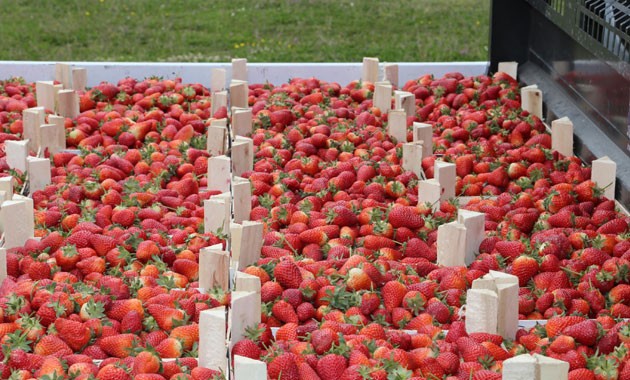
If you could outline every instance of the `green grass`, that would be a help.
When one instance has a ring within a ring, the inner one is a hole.
[[[0,34],[4,46],[0,50],[0,60],[119,61],[227,61],[233,57],[245,57],[254,62],[358,62],[365,56],[377,56],[382,61],[470,61],[487,59],[489,11],[489,0],[193,0],[159,1],[143,0],[0,0]]]

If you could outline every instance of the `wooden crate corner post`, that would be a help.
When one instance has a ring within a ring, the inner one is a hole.
[[[46,118],[45,108],[40,106],[41,107],[34,107],[26,109],[22,112],[23,118],[23,138],[28,141],[28,150],[36,151],[39,149],[41,137],[40,130],[40,126],[45,123],[45,116]],[[53,116],[54,115],[50,115],[49,118]],[[65,140],[65,134],[64,136],[64,142]]]
[[[437,261],[438,265],[446,266],[450,267],[455,266],[465,266],[466,232],[466,228],[463,224],[456,222],[452,222],[443,224],[438,227],[437,246]]]
[[[384,81],[388,81],[394,86],[397,88],[399,85],[399,65],[395,63],[385,63],[383,68],[384,74],[383,82]]]
[[[251,202],[252,192],[251,185],[249,180],[235,175],[232,180],[233,202],[233,218],[235,223],[241,223],[246,220],[250,220],[251,208]]]
[[[4,248],[0,248],[0,284],[1,286],[7,276],[7,250]]]
[[[498,296],[493,290],[472,288],[467,290],[466,303],[466,312],[465,325],[467,333],[481,332],[486,333],[496,334],[498,323],[497,317],[498,309]]]
[[[498,65],[498,72],[503,72],[509,75],[516,80],[517,80],[518,67],[518,62],[512,61],[508,62],[499,62]]]
[[[470,265],[474,261],[479,250],[479,246],[485,237],[485,213],[476,212],[463,209],[458,209],[457,221],[465,226],[467,234],[466,237],[466,254],[465,259],[466,265]]]
[[[87,69],[83,68],[72,68],[72,89],[76,91],[85,91],[87,86]]]
[[[226,70],[222,68],[213,68],[211,71],[211,91],[212,93],[225,90],[226,88],[226,79],[227,77]]]
[[[405,110],[406,116],[415,116],[415,97],[412,93],[404,91],[394,91],[394,109],[401,109]]]
[[[417,177],[419,179],[424,179],[425,177],[424,172],[422,166],[422,158],[423,154],[422,149],[422,143],[415,143],[404,143],[402,146],[402,166],[404,170],[413,172]]]
[[[388,113],[391,108],[392,92],[393,86],[387,82],[376,82],[375,87],[373,98],[373,105],[378,108],[382,114]]]
[[[55,80],[61,83],[64,89],[72,89],[72,66],[67,63],[59,62],[55,64]]]
[[[80,112],[80,108],[79,97],[76,91],[68,89],[69,90],[61,90],[56,94],[57,98],[57,113],[62,116],[68,118],[74,119],[78,116]]]
[[[238,355],[234,355],[234,379],[257,380],[267,380],[267,366],[265,362]]]
[[[379,59],[375,57],[364,57],[362,67],[362,81],[367,82],[375,83],[378,81],[379,71]]]
[[[208,290],[218,287],[225,291],[229,291],[229,264],[230,260],[229,256],[229,252],[215,249],[210,247],[205,247],[200,250],[199,255],[199,287],[203,289]]]
[[[51,164],[49,159],[45,158],[31,157],[27,157],[27,168],[29,184],[29,189],[31,194],[36,191],[42,190],[51,183]]]
[[[216,120],[213,120],[208,128],[207,133],[207,150],[211,156],[219,156],[225,154],[225,150],[227,138],[227,129],[225,119],[220,119]]]
[[[214,190],[218,190],[222,192],[230,192],[231,176],[231,159],[223,154],[222,156],[210,157],[208,160],[208,189]]]
[[[407,142],[407,117],[405,111],[402,109],[393,109],[389,111],[388,120],[387,132],[389,136],[393,137],[397,142],[401,142],[403,143]]]
[[[605,197],[612,200],[615,199],[616,175],[617,164],[607,156],[605,156],[592,161],[591,180],[596,183],[598,187],[603,188]]]
[[[435,212],[439,207],[440,200],[441,194],[441,186],[439,182],[435,179],[429,179],[427,180],[423,180],[418,182],[418,204],[428,203]]]
[[[551,122],[552,145],[552,149],[557,151],[566,157],[571,157],[574,155],[573,148],[573,124],[568,117],[562,117]]]
[[[24,172],[27,170],[27,159],[29,150],[28,147],[28,140],[24,140],[18,141],[7,140],[5,143],[5,148],[7,164],[11,169],[15,169]]]
[[[543,97],[542,92],[535,84],[521,88],[521,108],[529,113],[538,117],[542,119],[543,115]]]
[[[11,200],[13,195],[14,190],[15,180],[13,176],[9,176],[5,177],[1,177],[0,180],[0,191],[6,192],[5,196],[5,200]]]
[[[241,270],[257,261],[260,257],[263,241],[263,224],[260,222],[246,221],[241,224],[232,223],[231,229],[232,243],[232,260],[238,262],[237,270]]]
[[[434,175],[436,180],[440,183],[441,189],[441,200],[447,200],[455,197],[456,173],[456,167],[454,163],[451,163],[440,160],[436,160],[434,164]]]
[[[253,292],[233,291],[231,294],[231,306],[229,312],[229,317],[228,326],[230,337],[230,342],[229,346],[231,347],[237,342],[241,340],[245,337],[245,329],[259,324],[261,320],[261,302],[260,293]]]
[[[232,131],[234,136],[250,136],[252,132],[253,120],[252,108],[245,108],[233,107],[232,110]]]
[[[34,236],[34,219],[33,202],[30,198],[14,195],[13,200],[3,202],[0,209],[0,223],[2,227],[4,235],[4,248],[12,248],[24,245],[26,241]]]
[[[260,293],[261,289],[261,282],[259,277],[240,271],[235,271],[235,285],[234,287],[235,291],[250,292]]]
[[[254,161],[253,163],[254,150],[253,141],[251,138],[240,136],[237,135],[232,145],[231,160],[232,158],[232,174],[236,176],[240,176],[244,173],[253,170]]]
[[[241,80],[232,80],[230,84],[229,91],[230,107],[248,108],[248,82]]]
[[[232,68],[232,80],[248,81],[247,63],[247,59],[243,58],[236,58],[231,60]]]
[[[414,122],[413,125],[413,141],[422,143],[423,151],[423,158],[433,155],[433,133],[431,124]]]
[[[227,328],[226,311],[225,305],[212,309],[201,311],[199,321],[199,335],[198,358],[200,366],[225,372],[228,368]]]
[[[537,359],[540,375],[540,380],[568,380],[568,373],[570,368],[570,364],[565,361],[552,358],[543,355],[537,354],[532,355]]]
[[[537,360],[534,356],[527,354],[523,354],[504,360],[503,363],[502,380],[541,380]]]
[[[224,90],[223,91],[219,91],[211,93],[211,116],[214,116],[217,112],[217,111],[223,107],[228,107],[228,92]]]

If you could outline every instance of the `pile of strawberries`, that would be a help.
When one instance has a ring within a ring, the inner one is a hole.
[[[630,324],[620,318],[630,318],[630,219],[590,181],[590,170],[574,157],[564,157],[551,150],[551,138],[540,119],[521,110],[518,83],[506,75],[467,77],[455,73],[436,79],[428,74],[405,84],[402,89],[416,95],[416,113],[407,119],[432,124],[434,153],[421,162],[427,178],[432,178],[435,159],[456,163],[456,194],[480,197],[460,206],[458,197],[436,205],[418,204],[418,177],[401,169],[402,144],[387,136],[387,114],[372,106],[373,83],[354,81],[344,87],[314,79],[293,79],[278,87],[268,84],[250,85],[249,102],[255,116],[252,136],[255,148],[254,170],[243,175],[250,180],[253,189],[251,220],[265,222],[264,244],[259,262],[243,271],[261,278],[262,324],[248,328],[248,338],[237,343],[230,353],[267,361],[270,380],[428,379],[499,379],[503,360],[521,353],[535,352],[570,362],[570,379],[630,379]],[[66,120],[68,146],[79,150],[53,154],[52,185],[33,193],[37,237],[7,254],[8,276],[0,289],[2,361],[0,376],[119,379],[203,379],[221,375],[196,366],[199,311],[230,303],[229,295],[216,289],[202,295],[197,289],[199,248],[223,242],[223,237],[203,233],[203,200],[219,192],[207,188],[206,129],[212,119],[227,116],[225,107],[210,116],[209,91],[200,85],[152,78],[141,81],[125,78],[116,85],[104,83],[81,94],[81,116]],[[463,324],[466,289],[491,269],[518,275],[520,319],[547,320],[547,324],[519,331],[514,342],[492,334],[467,334]],[[486,237],[470,267],[441,267],[436,264],[437,227],[455,219],[458,207],[486,213]],[[0,83],[0,142],[22,138],[21,110],[35,106],[33,86],[13,79]],[[22,186],[24,174],[9,169],[4,158],[0,158],[3,175],[13,175]]]

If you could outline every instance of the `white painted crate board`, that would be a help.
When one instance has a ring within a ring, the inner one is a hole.
[[[231,79],[232,75],[231,63],[182,63],[162,62],[158,63],[142,62],[65,62],[74,66],[87,69],[87,86],[94,86],[103,81],[116,82],[121,79],[129,76],[139,79],[154,75],[168,78],[181,77],[185,83],[200,83],[210,87],[211,70],[215,68],[221,68],[226,70],[228,83]],[[247,63],[248,83],[262,83],[266,81],[277,85],[287,82],[288,79],[298,77],[306,78],[315,77],[322,80],[339,82],[346,85],[349,81],[361,78],[362,62],[354,63]],[[399,85],[403,86],[406,81],[427,73],[431,73],[438,77],[450,72],[460,72],[466,76],[486,74],[488,62],[482,61],[476,62],[434,62],[418,63],[412,62],[398,63],[399,69]],[[27,81],[50,80],[54,78],[56,61],[0,61],[0,78],[7,78],[13,76],[23,76]],[[380,64],[380,74],[382,78],[383,63]]]

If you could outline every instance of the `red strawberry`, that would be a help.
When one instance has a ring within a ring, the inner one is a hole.
[[[60,318],[55,321],[54,325],[60,338],[66,342],[74,351],[78,351],[82,348],[87,345],[91,337],[90,330],[82,323],[68,319]]]
[[[182,345],[184,350],[190,350],[193,348],[194,344],[198,342],[199,338],[199,325],[195,323],[176,327],[170,332],[169,338],[173,338],[179,340]]]
[[[549,349],[556,353],[563,354],[571,350],[575,349],[575,341],[572,337],[565,335],[558,335],[552,342],[549,346]]]
[[[317,366],[317,372],[321,379],[322,380],[337,380],[343,372],[347,367],[347,362],[346,358],[340,355],[336,354],[328,354],[319,359]]]
[[[415,207],[407,206],[394,206],[390,211],[388,215],[388,219],[390,223],[394,228],[405,227],[412,229],[416,229],[420,228],[424,226],[424,220],[420,214]]]
[[[299,373],[294,354],[290,353],[282,353],[276,357],[271,360],[268,365],[268,376],[270,379],[287,380],[299,380]]]
[[[283,300],[280,300],[273,305],[272,310],[272,314],[279,320],[285,323],[298,323],[299,319],[293,307],[287,302]]]
[[[563,334],[573,337],[578,343],[588,346],[594,346],[600,334],[600,330],[599,326],[597,322],[593,320],[587,320],[576,324],[569,326],[562,330]]]
[[[138,354],[134,359],[133,364],[133,369],[135,374],[141,374],[158,373],[162,367],[160,358],[155,351],[151,350],[152,351],[143,351]]]
[[[575,325],[586,320],[586,318],[578,316],[563,316],[550,319],[545,326],[546,331],[549,338],[553,338],[562,332],[566,328],[570,326]]]
[[[234,345],[231,351],[231,355],[237,355],[257,360],[260,360],[261,350],[256,343],[249,339],[243,339]]]
[[[124,380],[131,379],[131,377],[126,370],[119,366],[114,364],[108,364],[101,368],[98,373],[96,377],[97,380]]]
[[[147,306],[147,312],[155,319],[157,323],[160,328],[166,331],[171,331],[173,328],[183,324],[186,315],[184,311],[162,305],[156,304],[152,304]]]
[[[178,339],[172,338],[166,338],[158,344],[158,346],[154,348],[161,358],[180,358],[183,354],[184,350],[182,344]]]
[[[490,352],[483,346],[471,338],[467,337],[460,337],[456,342],[457,347],[462,358],[464,362],[476,362],[480,358],[490,354]]]
[[[137,311],[133,310],[124,316],[121,322],[120,329],[121,333],[131,333],[136,334],[140,333],[143,329],[143,323],[142,325],[143,320],[141,315]]]
[[[283,288],[287,289],[294,288],[298,288],[302,280],[302,276],[300,270],[294,262],[289,260],[283,260],[278,263],[274,269],[274,276],[276,280]]]
[[[381,295],[383,299],[383,303],[387,310],[391,311],[395,308],[400,306],[404,297],[407,292],[407,289],[405,285],[397,281],[392,280],[386,283],[382,288]]]
[[[615,219],[607,222],[597,229],[597,232],[601,234],[618,234],[616,235],[622,234],[628,231],[629,225],[627,218],[621,218]]]
[[[514,259],[512,266],[512,274],[518,277],[519,281],[519,286],[524,287],[534,275],[538,273],[539,269],[539,265],[535,258],[525,255],[521,255]]]
[[[134,348],[139,345],[140,341],[136,335],[132,334],[120,334],[102,338],[98,344],[101,349],[109,355],[119,358],[124,358],[130,356]]]
[[[318,355],[321,355],[328,351],[331,348],[334,341],[334,335],[333,331],[327,328],[319,330],[315,330],[311,335],[311,343],[313,346],[313,348]]]

